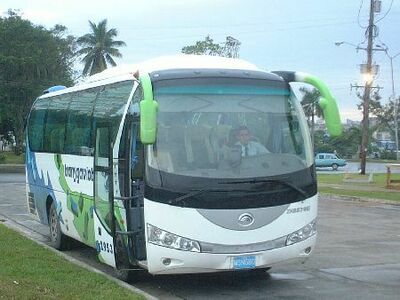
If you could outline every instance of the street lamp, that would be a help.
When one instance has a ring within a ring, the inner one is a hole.
[[[374,74],[370,72],[371,73],[362,73],[362,77],[364,82],[369,84],[371,85],[373,81],[374,77]]]

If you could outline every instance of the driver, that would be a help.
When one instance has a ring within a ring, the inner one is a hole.
[[[236,137],[237,141],[234,145],[241,146],[241,155],[242,157],[246,157],[270,153],[261,143],[254,141],[251,140],[251,135],[249,129],[245,126],[240,126],[236,131]]]

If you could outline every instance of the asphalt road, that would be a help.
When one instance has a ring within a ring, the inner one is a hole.
[[[319,207],[318,230],[318,242],[313,256],[305,263],[301,265],[287,263],[279,266],[275,266],[268,272],[252,272],[197,275],[152,276],[142,272],[138,273],[134,285],[150,294],[163,299],[280,299],[284,298],[305,299],[351,299],[355,298],[372,299],[399,299],[400,289],[400,207],[376,203],[362,202],[351,202],[321,197]],[[17,174],[0,174],[0,220],[2,215],[26,227],[36,238],[47,241],[48,228],[29,218],[25,202],[24,176]],[[95,251],[84,246],[77,245],[69,254],[107,272],[112,272],[111,268],[98,263],[95,258]]]

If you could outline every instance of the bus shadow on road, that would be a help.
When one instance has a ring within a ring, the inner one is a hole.
[[[185,299],[201,299],[205,298],[214,299],[220,298],[223,299],[227,298],[238,299],[265,299],[267,294],[271,296],[282,294],[282,291],[294,291],[298,289],[303,281],[310,278],[307,274],[297,272],[293,275],[292,273],[286,274],[270,273],[264,270],[250,270],[248,271],[224,272],[217,273],[197,274],[167,275],[162,275],[154,276],[144,273],[139,277],[136,278],[135,286],[146,290],[147,288],[156,286],[167,293]],[[162,296],[166,297],[166,293]]]

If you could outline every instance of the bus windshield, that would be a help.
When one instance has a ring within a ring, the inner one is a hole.
[[[186,79],[161,80],[154,83],[154,97],[159,103],[156,144],[147,147],[147,163],[149,168],[164,174],[164,176],[175,175],[214,179],[242,179],[277,176],[295,172],[309,168],[312,164],[312,149],[306,121],[301,106],[285,82],[261,79],[233,78],[190,78]]]

